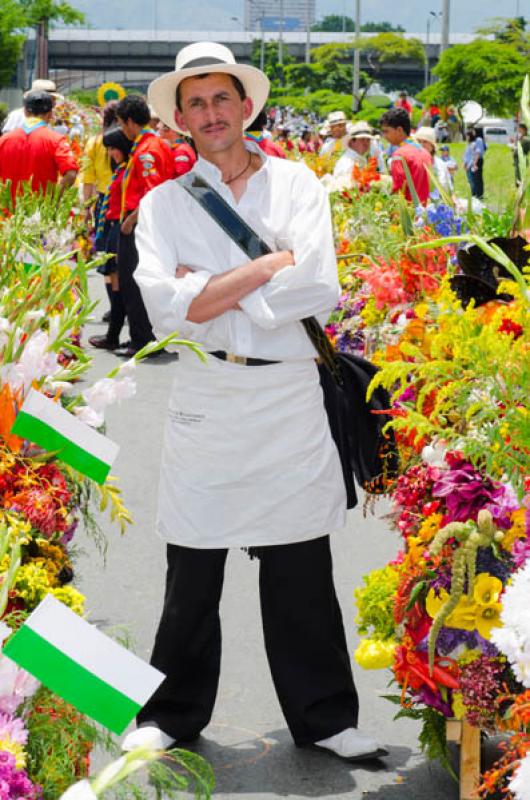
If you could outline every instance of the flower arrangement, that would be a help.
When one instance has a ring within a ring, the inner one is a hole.
[[[85,612],[85,598],[73,585],[75,567],[72,548],[80,523],[104,546],[90,506],[109,511],[123,533],[131,520],[112,477],[100,485],[62,461],[60,453],[47,452],[34,443],[12,433],[13,424],[30,391],[39,391],[90,426],[103,427],[105,406],[135,395],[134,368],[136,361],[152,350],[178,340],[175,336],[147,347],[138,356],[78,394],[75,381],[89,369],[90,359],[79,344],[83,323],[93,309],[87,290],[86,272],[99,262],[85,260],[86,242],[73,194],[64,196],[59,206],[55,196],[40,197],[37,209],[34,197],[28,194],[0,222],[1,239],[0,256],[0,639],[5,642],[47,594],[51,594],[82,616]],[[87,718],[44,687],[0,653],[0,796],[7,799],[56,800],[72,783],[88,780],[91,750],[98,742],[113,751],[112,739]],[[206,770],[201,758],[177,754],[179,764],[192,772]],[[203,781],[200,797],[208,796],[212,780]],[[187,783],[181,774],[172,789],[181,788]],[[131,787],[132,796],[142,797],[140,787]],[[159,784],[171,788],[167,775]],[[108,786],[103,782],[97,796]]]

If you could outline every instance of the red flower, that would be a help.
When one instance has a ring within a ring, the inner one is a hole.
[[[523,328],[520,324],[515,322],[509,318],[503,318],[502,322],[498,330],[503,333],[508,335],[513,334],[514,339],[519,338],[523,333]]]

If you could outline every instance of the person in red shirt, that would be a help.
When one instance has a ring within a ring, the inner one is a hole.
[[[152,330],[139,289],[134,279],[134,272],[138,263],[138,255],[135,244],[134,230],[138,219],[138,209],[140,201],[148,191],[167,180],[176,177],[175,163],[173,153],[166,143],[149,127],[151,112],[144,98],[138,95],[128,95],[119,102],[116,108],[117,119],[122,131],[132,143],[132,148],[123,177],[121,203],[121,224],[117,255],[119,283],[129,322],[130,341],[128,345],[113,351],[118,355],[130,358],[150,341],[154,339]]]
[[[103,144],[107,149],[114,172],[100,204],[96,227],[96,250],[111,254],[111,258],[97,270],[104,275],[105,283],[109,288],[110,316],[107,334],[90,337],[88,341],[93,346],[100,349],[115,350],[119,348],[119,337],[125,321],[126,311],[122,295],[120,291],[116,260],[120,230],[122,187],[125,170],[132,146],[131,142],[123,133],[119,127],[111,127],[105,131],[102,138]]]
[[[285,152],[281,146],[271,138],[264,136],[264,130],[267,125],[267,115],[265,111],[261,111],[252,123],[249,130],[245,131],[244,138],[255,142],[260,148],[264,152],[268,155],[285,159]]]
[[[383,114],[379,122],[382,135],[389,143],[394,148],[389,162],[391,176],[393,180],[393,192],[403,191],[408,202],[413,200],[409,187],[403,161],[407,165],[413,185],[420,203],[425,204],[429,200],[430,185],[428,169],[432,166],[432,159],[429,153],[417,143],[410,139],[411,124],[409,115],[404,108],[392,108]]]
[[[197,156],[195,151],[191,144],[179,133],[173,130],[160,120],[156,127],[157,132],[161,139],[167,142],[171,149],[174,156],[176,177],[179,177],[189,172],[197,161]]]
[[[400,92],[399,97],[395,104],[395,108],[401,108],[405,109],[409,116],[410,117],[412,113],[412,106],[405,91]]]
[[[67,138],[49,127],[53,111],[53,98],[47,92],[35,91],[27,94],[24,99],[25,124],[5,134],[0,139],[0,181],[10,180],[13,205],[17,196],[21,194],[25,183],[29,185],[34,192],[45,193],[59,182],[62,191],[74,182],[78,169],[78,165]]]

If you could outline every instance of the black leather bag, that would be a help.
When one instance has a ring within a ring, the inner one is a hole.
[[[357,503],[354,477],[365,490],[372,493],[381,493],[398,472],[397,448],[392,430],[383,433],[383,429],[390,418],[386,412],[391,407],[388,393],[379,386],[367,401],[366,397],[368,387],[377,369],[370,361],[352,354],[336,352],[317,319],[310,317],[301,321],[319,356],[319,374],[331,433],[339,453],[347,496],[347,506],[352,509]],[[252,259],[272,252],[270,248],[204,179],[194,173],[188,173],[178,180],[181,185],[222,228],[229,237]]]

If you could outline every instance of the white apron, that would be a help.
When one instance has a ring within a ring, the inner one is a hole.
[[[184,348],[180,354],[170,400],[162,458],[159,504],[158,532],[168,542],[196,548],[215,548],[285,544],[308,540],[329,533],[345,525],[346,499],[339,457],[329,429],[315,361],[308,359],[254,367],[229,363],[208,355],[208,364],[202,364],[194,354]]]

